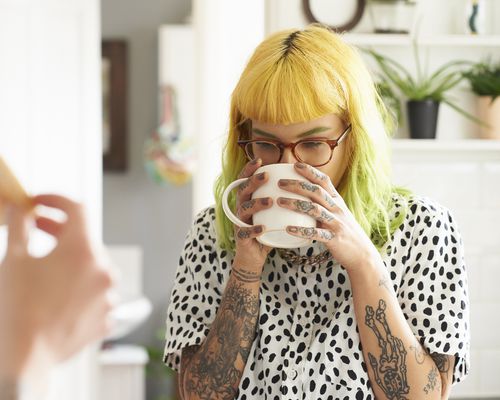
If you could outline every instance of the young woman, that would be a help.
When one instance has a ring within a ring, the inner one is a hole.
[[[185,399],[443,399],[448,397],[452,383],[462,381],[469,369],[469,302],[461,236],[451,212],[434,201],[394,186],[390,179],[390,137],[386,129],[387,113],[359,53],[326,27],[312,25],[302,30],[290,30],[273,34],[257,47],[232,94],[229,131],[223,157],[223,171],[216,184],[216,205],[201,212],[190,230],[177,272],[167,316],[165,363],[179,372],[180,389]],[[271,198],[251,199],[252,193],[267,180],[266,174],[253,174],[260,165],[275,163],[292,163],[305,180],[280,180],[281,188],[308,198],[306,202],[283,197],[276,200],[279,206],[311,215],[318,221],[318,228],[287,227],[290,234],[313,239],[311,246],[293,250],[273,249],[260,245],[256,239],[266,227],[235,228],[222,212],[221,195],[226,186],[238,177],[249,177],[231,199],[241,220],[251,223],[253,214],[274,204]]]

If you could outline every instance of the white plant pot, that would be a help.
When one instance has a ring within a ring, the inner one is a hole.
[[[495,139],[500,140],[500,97],[497,97],[493,103],[491,103],[492,97],[490,96],[479,96],[477,100],[477,113],[479,118],[491,127],[487,127],[480,125],[479,134],[480,138],[487,139]]]

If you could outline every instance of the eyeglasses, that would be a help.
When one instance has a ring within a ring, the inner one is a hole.
[[[290,148],[295,158],[299,161],[310,165],[314,167],[319,167],[325,165],[331,161],[334,149],[342,142],[351,128],[349,124],[347,127],[337,139],[304,139],[296,142],[285,144],[279,141],[273,140],[263,140],[259,139],[249,140],[238,140],[238,145],[244,150],[247,157],[250,160],[261,158],[263,165],[278,163],[281,161],[285,149]]]

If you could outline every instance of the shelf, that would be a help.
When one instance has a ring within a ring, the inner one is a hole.
[[[416,151],[457,152],[491,152],[500,153],[500,140],[463,139],[457,140],[409,139],[392,139],[392,146],[394,153],[401,151]]]
[[[451,46],[486,47],[500,47],[500,35],[477,35],[479,36],[470,35],[448,34],[450,35],[440,35],[421,37],[417,42],[423,46],[440,47]],[[374,45],[381,46],[411,46],[412,39],[410,35],[400,34],[391,34],[347,33],[342,36],[347,42],[355,45],[362,46]]]

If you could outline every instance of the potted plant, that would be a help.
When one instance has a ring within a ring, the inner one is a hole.
[[[401,100],[394,91],[389,82],[382,76],[375,82],[376,88],[385,107],[388,113],[383,113],[385,126],[392,136],[401,122],[402,117],[401,106]]]
[[[368,7],[375,33],[387,33],[408,34],[412,27],[415,17],[416,1],[412,0],[368,0]]]
[[[469,82],[472,92],[478,96],[477,101],[477,109],[478,117],[486,123],[480,127],[479,135],[481,138],[492,139],[500,139],[500,62],[494,64],[490,59],[472,65],[469,70],[463,73],[464,78]]]
[[[371,49],[361,49],[373,57],[380,70],[382,75],[390,85],[402,94],[407,100],[407,107],[410,133],[410,137],[416,139],[432,139],[436,137],[437,120],[440,102],[444,102],[464,116],[477,122],[481,123],[477,118],[459,107],[447,96],[447,92],[458,84],[463,78],[464,65],[471,66],[469,61],[453,61],[445,64],[430,74],[423,70],[420,62],[417,43],[413,40],[413,47],[417,73],[415,78],[404,66],[394,60]]]

